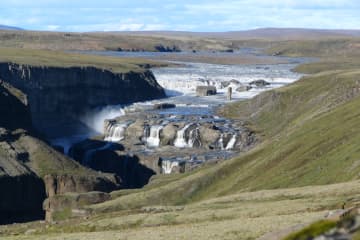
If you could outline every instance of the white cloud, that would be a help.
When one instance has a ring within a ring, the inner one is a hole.
[[[13,25],[27,29],[73,31],[125,31],[158,30],[207,31],[218,31],[241,30],[259,27],[300,27],[323,28],[346,28],[359,29],[360,15],[360,0],[354,0],[246,0],[224,0],[220,2],[216,0],[185,0],[181,1],[163,0],[132,1],[118,0],[105,0],[101,1],[95,0],[38,0],[34,1],[22,0],[5,0],[1,3],[0,14],[0,24]]]
[[[61,27],[58,25],[47,25],[46,28],[46,30],[53,31],[55,31],[59,29]]]

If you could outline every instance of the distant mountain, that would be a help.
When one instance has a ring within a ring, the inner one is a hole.
[[[360,36],[360,30],[355,30],[323,29],[317,29],[295,28],[261,28],[257,29],[244,31],[235,31],[229,32],[219,33],[220,36],[234,38],[282,38],[290,39],[307,38],[329,37],[350,36],[354,37],[355,36]]]
[[[339,37],[360,37],[360,30],[320,29],[293,28],[258,28],[260,29],[246,30],[240,31],[218,32],[194,32],[172,31],[164,31],[122,32],[116,32],[120,34],[139,35],[175,36],[186,36],[209,37],[217,38],[240,39],[267,39],[286,40],[307,39],[311,39]]]
[[[0,30],[24,30],[21,28],[11,26],[1,25],[0,23]]]

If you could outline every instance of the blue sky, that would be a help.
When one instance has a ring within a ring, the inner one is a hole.
[[[0,24],[16,26],[33,30],[80,31],[111,31],[164,30],[199,31],[227,31],[242,30],[266,27],[291,27],[337,29],[360,29],[360,0],[199,0],[195,1],[183,0],[179,1],[161,0],[145,0],[141,1],[133,0],[9,0],[1,0],[0,11]]]

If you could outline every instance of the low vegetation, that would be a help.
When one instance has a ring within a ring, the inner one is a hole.
[[[168,64],[149,60],[132,58],[122,58],[102,56],[71,53],[67,53],[59,51],[41,50],[14,48],[6,48],[0,47],[0,62],[11,62],[15,63],[35,66],[68,67],[86,67],[90,66],[109,70],[114,72],[143,71],[145,66],[165,66]]]

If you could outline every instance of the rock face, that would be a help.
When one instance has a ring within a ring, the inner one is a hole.
[[[66,174],[60,175],[53,174],[49,174],[44,177],[45,186],[46,190],[47,197],[53,197],[56,195],[60,195],[71,192],[74,193],[84,193],[92,191],[96,191],[109,192],[116,189],[114,186],[114,182],[120,182],[115,177],[110,175],[106,177],[102,176],[79,176]]]
[[[46,197],[44,184],[41,178],[37,177],[34,173],[25,169],[22,170],[18,169],[20,171],[12,171],[11,175],[4,171],[0,171],[0,188],[2,192],[0,200],[0,224],[6,224],[14,222],[25,222],[44,218],[44,212],[42,209],[42,203]],[[0,164],[0,169],[4,169],[1,163]]]
[[[102,192],[98,192],[94,191],[95,192],[79,193],[68,193],[60,195],[55,195],[46,199],[43,204],[43,208],[46,212],[46,220],[50,222],[55,220],[55,221],[73,217],[82,217],[86,216],[90,213],[82,207],[86,205],[101,203],[110,199],[110,194]]]
[[[14,88],[10,85],[0,80],[0,126],[9,129],[13,129],[20,128],[27,129],[31,128],[31,119],[30,110],[27,101],[26,95],[20,91]]]
[[[87,111],[94,108],[107,105],[114,105],[130,103],[137,101],[142,101],[165,97],[165,93],[163,89],[157,82],[151,71],[138,72],[116,73],[92,67],[72,67],[68,68],[52,67],[38,67],[8,63],[0,63],[0,79],[18,89],[26,95],[34,126],[38,129],[42,130],[47,127],[51,129],[50,123],[65,121],[75,121]]]
[[[125,186],[140,186],[143,182],[140,177],[134,175],[137,179],[129,181],[129,176],[133,173],[128,169],[137,169],[138,165],[134,164],[121,170],[112,171],[123,177],[126,181],[113,174],[108,174],[94,171],[85,167],[68,157],[55,150],[36,136],[33,127],[43,133],[50,129],[55,129],[54,124],[66,122],[71,125],[76,123],[83,114],[90,109],[106,105],[117,105],[165,97],[165,93],[150,71],[121,73],[116,73],[91,67],[72,67],[68,68],[50,67],[38,67],[6,63],[0,63],[0,188],[3,192],[0,199],[0,224],[26,221],[44,218],[44,212],[42,208],[42,202],[47,198],[49,199],[44,206],[46,213],[47,219],[51,219],[54,212],[64,211],[74,204],[65,204],[60,196],[71,194],[82,194],[77,199],[81,202],[85,199],[90,203],[101,202],[109,196],[104,193],[85,195],[90,191],[109,192]],[[92,162],[94,169],[107,171],[122,164],[117,157],[104,162]],[[100,151],[96,154],[108,154]]]
[[[212,86],[197,86],[196,89],[196,95],[199,96],[205,96],[216,95],[217,91],[216,92],[216,87]]]

